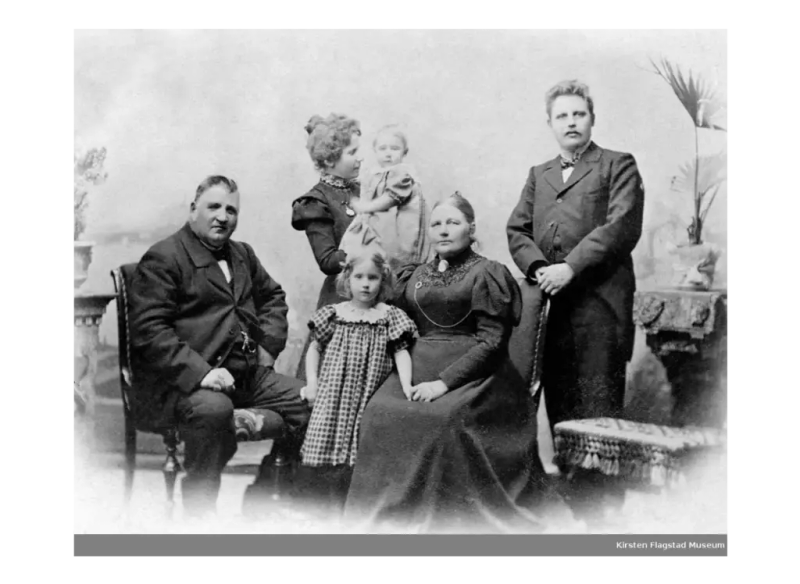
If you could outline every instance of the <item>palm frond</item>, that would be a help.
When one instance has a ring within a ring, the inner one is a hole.
[[[700,219],[704,224],[707,215],[716,197],[720,190],[721,183],[713,187],[713,192],[710,197],[708,202],[705,207],[700,213]]]
[[[699,128],[703,128],[726,131],[726,129],[716,124],[714,120],[722,110],[723,106],[718,96],[712,88],[706,85],[701,77],[695,78],[689,70],[687,79],[680,69],[664,57],[658,65],[651,57],[650,61],[656,74],[663,78],[672,89],[692,120],[693,124]]]
[[[695,176],[697,176],[697,194],[701,195],[707,192],[712,188],[719,185],[727,179],[727,157],[725,152],[700,157],[699,166],[694,158],[679,167],[679,173],[674,177],[672,185],[674,189],[682,192],[695,193]]]

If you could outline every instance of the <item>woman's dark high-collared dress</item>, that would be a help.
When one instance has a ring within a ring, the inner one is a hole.
[[[430,531],[503,531],[507,529],[538,531],[541,525],[526,508],[540,488],[541,468],[537,458],[535,405],[520,374],[510,365],[507,347],[511,331],[520,318],[521,302],[520,289],[505,266],[468,250],[450,262],[450,267],[442,274],[436,268],[437,260],[401,272],[395,302],[416,322],[420,335],[411,350],[414,384],[441,379],[451,390],[432,402],[408,401],[395,371],[377,391],[364,410],[357,458],[346,505],[346,519],[366,524],[367,529],[408,528]]]
[[[293,201],[292,224],[294,229],[305,232],[320,270],[326,275],[317,303],[317,309],[327,305],[345,301],[336,291],[336,275],[341,272],[342,264],[345,260],[345,253],[338,248],[345,232],[353,219],[352,211],[349,206],[351,198],[359,195],[360,188],[357,182],[346,181],[323,174],[320,181],[307,193]],[[308,345],[307,341],[296,376],[305,381],[305,356]]]

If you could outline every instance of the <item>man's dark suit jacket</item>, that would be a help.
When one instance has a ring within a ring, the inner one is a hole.
[[[217,261],[186,224],[176,233],[152,246],[138,264],[130,288],[130,331],[135,377],[134,415],[139,419],[144,415],[149,425],[164,427],[174,423],[174,407],[179,395],[192,393],[211,369],[221,365],[235,344],[242,342],[242,329],[276,359],[285,346],[288,331],[286,295],[279,284],[269,276],[248,244],[230,241],[230,269],[232,282],[228,283]]]
[[[632,316],[635,281],[631,253],[640,238],[642,228],[644,195],[642,180],[633,155],[604,149],[592,143],[576,164],[566,183],[563,182],[559,157],[531,169],[519,201],[508,222],[507,233],[512,258],[523,273],[532,278],[536,269],[541,266],[565,262],[575,271],[575,278],[561,294],[571,287],[572,293],[597,295],[613,312],[617,318],[620,349],[630,358],[633,348],[634,328]]]

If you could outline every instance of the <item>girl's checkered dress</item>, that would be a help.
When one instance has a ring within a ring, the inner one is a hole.
[[[351,311],[349,301],[341,304],[325,306],[314,313],[309,324],[312,338],[320,345],[321,360],[318,382],[318,393],[301,451],[303,464],[310,466],[337,465],[355,465],[359,424],[367,401],[393,370],[393,353],[408,348],[416,332],[416,326],[401,309],[381,303],[358,317]]]

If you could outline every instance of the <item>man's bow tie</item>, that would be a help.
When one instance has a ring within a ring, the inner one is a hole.
[[[568,168],[573,168],[578,160],[567,160],[562,157],[560,160],[561,169],[564,170]]]
[[[228,249],[226,245],[221,248],[216,249],[208,248],[216,261],[224,261],[222,260],[228,261]]]

